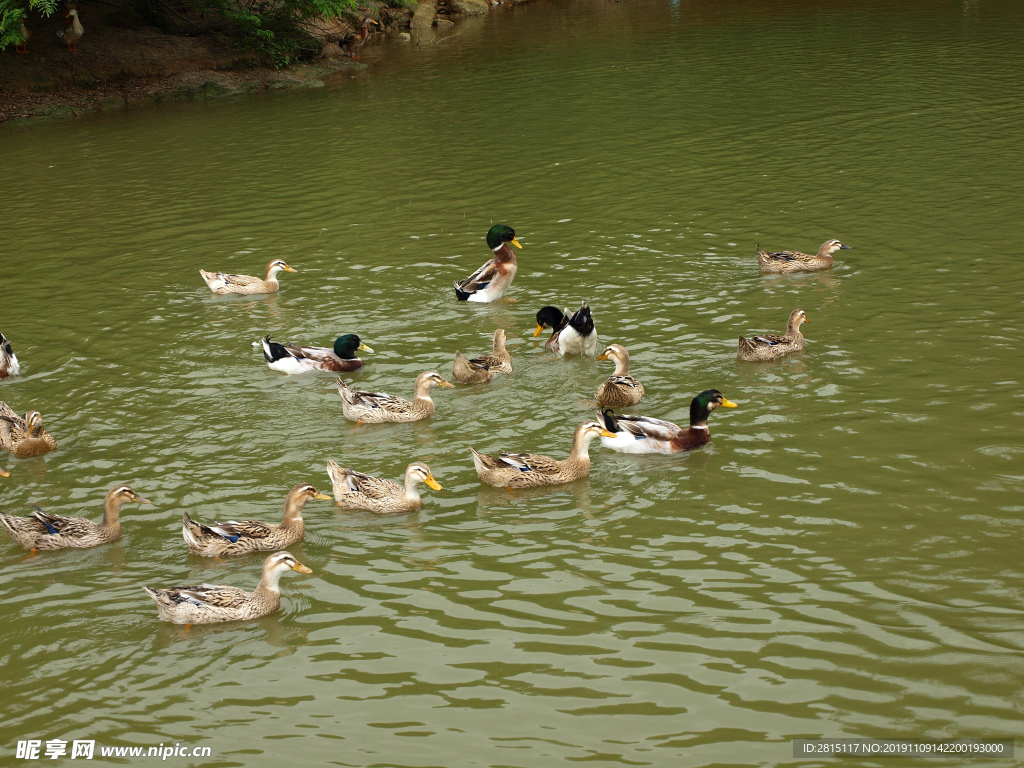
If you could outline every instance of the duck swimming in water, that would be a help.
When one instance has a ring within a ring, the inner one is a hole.
[[[692,400],[690,408],[690,424],[688,428],[683,428],[673,423],[649,417],[615,414],[609,409],[597,412],[598,420],[611,435],[602,435],[602,446],[619,452],[636,454],[647,453],[673,454],[697,448],[711,441],[707,423],[709,414],[719,407],[734,408],[736,404],[728,400],[717,390],[705,390]]]
[[[515,254],[508,244],[510,243],[518,248],[522,248],[512,228],[501,224],[491,227],[487,234],[486,243],[495,255],[465,280],[454,282],[457,300],[482,303],[490,303],[500,298],[511,284],[517,271],[517,262]]]
[[[848,250],[852,247],[842,244],[839,240],[833,239],[823,243],[815,255],[798,252],[785,251],[779,252],[767,252],[762,250],[758,243],[757,250],[760,267],[763,272],[776,273],[790,273],[802,271],[817,271],[831,268],[833,264],[833,253],[838,250]]]
[[[541,334],[545,328],[551,328],[553,332],[544,346],[561,355],[586,355],[592,357],[597,356],[600,344],[588,303],[583,301],[580,309],[570,315],[568,308],[564,313],[553,306],[546,306],[536,313],[537,327],[533,335],[535,337]]]

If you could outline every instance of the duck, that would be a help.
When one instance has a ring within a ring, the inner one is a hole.
[[[783,336],[771,334],[756,335],[748,339],[740,335],[738,344],[737,359],[745,361],[765,361],[774,360],[793,352],[803,350],[806,341],[800,330],[801,324],[810,322],[802,309],[796,309],[791,314],[788,321],[787,332]]]
[[[344,334],[334,341],[333,348],[299,346],[288,343],[274,342],[269,335],[253,343],[253,347],[262,345],[264,356],[269,368],[288,374],[297,374],[315,370],[338,372],[351,372],[363,367],[364,361],[354,355],[356,351],[363,351],[373,353],[373,349],[369,347],[355,334]]]
[[[710,389],[702,392],[691,401],[689,427],[685,429],[671,422],[644,416],[614,414],[609,408],[597,412],[598,420],[609,434],[602,434],[602,446],[619,452],[636,454],[651,453],[674,454],[697,448],[709,442],[710,438],[707,422],[710,413],[719,407],[734,408],[738,405],[728,400],[718,390]]]
[[[760,267],[763,272],[776,273],[790,273],[802,271],[817,271],[831,268],[833,264],[832,254],[838,250],[848,250],[852,248],[835,239],[831,239],[821,245],[816,255],[812,255],[800,252],[783,251],[779,252],[765,252],[757,244],[757,250]]]
[[[251,276],[199,270],[208,287],[217,295],[236,294],[244,295],[273,293],[279,291],[278,273],[282,271],[295,273],[299,271],[289,266],[283,259],[274,259],[266,265],[266,279]]]
[[[216,586],[207,584],[156,589],[147,586],[141,587],[156,604],[160,620],[182,625],[215,623],[258,618],[275,612],[280,608],[281,597],[279,589],[279,578],[289,570],[311,575],[312,570],[300,563],[286,550],[271,554],[264,560],[260,582],[252,593],[233,586]]]
[[[80,22],[77,10],[72,9],[67,13],[66,20],[72,23],[64,30],[57,33],[58,38],[68,45],[69,51],[78,51],[77,43],[84,34],[84,28]]]
[[[286,498],[283,520],[280,524],[267,523],[253,520],[220,522],[205,524],[198,523],[184,510],[182,514],[182,535],[188,549],[194,554],[209,557],[217,557],[261,551],[273,551],[289,546],[303,538],[305,529],[302,513],[307,502],[312,499],[329,500],[329,496],[320,492],[312,485],[299,483],[292,488]]]
[[[22,38],[20,43],[16,44],[15,51],[21,53],[28,53],[27,42],[31,36],[31,32],[24,23],[24,18],[19,20],[21,37]]]
[[[22,517],[0,513],[0,522],[18,546],[34,551],[94,547],[109,543],[121,538],[122,532],[119,516],[122,507],[129,502],[150,504],[128,485],[118,485],[109,490],[104,501],[104,512],[102,520],[99,524],[82,517],[67,517],[48,513],[36,505],[32,517]]]
[[[379,25],[377,21],[369,17],[365,17],[359,30],[348,34],[343,38],[338,41],[339,47],[349,56],[359,61],[360,56],[360,50],[363,46],[369,33],[370,25]]]
[[[556,460],[542,455],[502,452],[497,458],[483,454],[470,447],[476,471],[483,482],[496,487],[526,488],[568,483],[589,476],[591,463],[589,455],[589,447],[594,438],[601,436],[612,436],[597,421],[581,423],[574,431],[572,447],[569,457],[563,460]]]
[[[452,377],[455,382],[472,384],[490,382],[497,373],[512,373],[511,358],[505,347],[506,335],[504,329],[498,329],[494,332],[492,344],[492,351],[490,355],[477,357],[467,360],[460,351],[456,351]]]
[[[42,428],[43,420],[39,411],[30,410],[20,417],[4,402],[0,400],[0,448],[6,449],[16,456],[24,458],[42,455],[56,449],[57,444],[54,438]]]
[[[422,482],[435,491],[442,490],[442,486],[435,480],[428,466],[421,462],[414,462],[408,465],[404,478],[404,485],[343,468],[330,458],[326,464],[332,483],[334,496],[338,507],[349,509],[366,509],[378,514],[405,513],[413,512],[424,505],[416,487]]]
[[[430,394],[433,387],[438,386],[449,389],[455,386],[433,371],[421,373],[415,380],[414,399],[410,401],[383,393],[364,392],[352,390],[339,376],[338,387],[342,402],[344,415],[347,419],[360,423],[408,422],[425,419],[433,415],[434,407]]]
[[[586,355],[592,357],[598,354],[599,343],[590,309],[586,301],[582,301],[580,309],[570,316],[568,308],[564,313],[553,306],[545,306],[536,313],[537,327],[533,335],[535,337],[541,334],[545,328],[552,328],[552,334],[544,346],[562,356],[569,355]]]
[[[510,243],[521,250],[523,246],[518,242],[514,229],[502,224],[492,226],[486,235],[486,243],[495,255],[466,279],[454,283],[457,300],[482,303],[494,302],[501,297],[511,284],[517,271],[517,262],[515,254],[508,244]]]
[[[596,400],[601,405],[613,408],[633,406],[639,403],[644,395],[644,387],[639,381],[629,374],[629,354],[626,348],[619,344],[611,344],[596,359],[600,361],[610,359],[615,362],[615,372],[597,389]]]
[[[20,364],[8,339],[0,332],[0,379],[4,379],[20,373]]]

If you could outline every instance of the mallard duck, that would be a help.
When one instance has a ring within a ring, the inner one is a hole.
[[[332,349],[320,347],[307,347],[272,341],[269,335],[254,343],[253,346],[262,345],[265,360],[271,369],[288,374],[297,374],[315,370],[346,372],[357,370],[364,365],[364,361],[354,355],[356,351],[374,352],[371,348],[364,344],[356,334],[345,334],[336,339]]]
[[[378,22],[369,17],[365,17],[359,30],[348,34],[343,38],[338,41],[340,48],[349,56],[358,60],[360,57],[360,50],[363,46],[369,33],[370,24],[378,25]]]
[[[538,311],[536,316],[537,327],[533,335],[535,337],[541,334],[545,328],[552,328],[552,334],[544,346],[562,355],[585,355],[593,357],[599,352],[599,343],[590,309],[586,301],[583,301],[579,310],[570,316],[568,308],[564,313],[553,306],[547,306]]]
[[[791,352],[803,350],[805,343],[804,335],[800,332],[801,323],[810,322],[801,308],[792,312],[788,320],[787,333],[783,336],[768,334],[752,336],[749,340],[740,335],[737,355],[738,359],[746,361],[765,361],[777,359]]]
[[[4,335],[0,332],[0,380],[20,373],[20,365],[10,343]]]
[[[201,524],[192,519],[186,510],[182,514],[182,534],[189,551],[195,554],[208,557],[216,557],[260,551],[270,551],[289,546],[303,538],[305,529],[301,511],[310,499],[329,500],[330,497],[308,484],[298,484],[292,488],[286,499],[283,520],[279,525],[252,520],[220,522],[209,524]]]
[[[420,374],[415,381],[414,398],[412,402],[383,393],[362,392],[353,390],[339,377],[338,386],[343,405],[343,411],[346,418],[359,423],[410,422],[431,417],[435,409],[430,394],[433,387],[453,388],[454,385],[446,381],[436,372],[431,371]]]
[[[496,255],[465,280],[455,282],[455,290],[458,300],[485,303],[489,303],[499,299],[511,284],[517,271],[517,262],[515,254],[508,244],[510,243],[518,248],[522,248],[512,228],[501,224],[491,227],[486,236],[487,245]]]
[[[505,333],[503,329],[497,329],[494,333],[491,355],[478,357],[467,360],[460,351],[456,352],[453,368],[453,380],[460,383],[485,383],[491,381],[497,373],[512,373],[511,358],[505,347]]]
[[[624,346],[617,344],[612,344],[607,347],[602,354],[597,357],[598,361],[609,359],[613,360],[615,364],[615,371],[597,390],[596,399],[599,404],[609,407],[625,407],[638,404],[644,396],[644,386],[629,373],[629,354]]]
[[[327,466],[332,483],[334,496],[339,507],[350,509],[366,509],[379,514],[412,512],[422,507],[422,500],[417,490],[419,483],[425,483],[434,490],[442,490],[442,486],[435,480],[426,464],[419,462],[412,463],[407,468],[403,485],[340,467],[336,462],[328,459]]]
[[[142,588],[156,603],[160,619],[174,624],[200,624],[253,619],[273,613],[279,609],[281,598],[279,588],[280,576],[290,570],[310,575],[312,570],[298,562],[290,553],[282,551],[271,554],[263,563],[261,579],[255,591],[249,592],[230,586],[201,585],[176,587],[165,589]]]
[[[219,295],[232,294],[248,295],[253,294],[264,294],[277,292],[279,288],[277,277],[278,273],[282,271],[294,273],[298,271],[288,265],[284,260],[276,259],[266,265],[266,280],[251,276],[199,270],[205,282],[214,293]]]
[[[471,447],[475,468],[483,482],[497,487],[520,488],[534,487],[567,483],[588,476],[590,471],[589,446],[593,439],[601,435],[612,436],[596,422],[585,422],[577,427],[574,433],[571,453],[567,459],[557,460],[541,455],[502,452],[497,458],[480,453]]]
[[[814,271],[827,269],[833,266],[833,252],[842,249],[851,249],[851,247],[843,244],[838,240],[834,239],[822,243],[816,255],[810,255],[805,253],[785,251],[781,252],[766,252],[761,250],[758,243],[757,250],[760,267],[763,272],[780,273],[791,273],[801,271]]]
[[[57,33],[58,38],[68,45],[69,51],[78,51],[77,43],[84,34],[84,28],[80,22],[77,10],[72,9],[66,16],[66,20],[72,23],[64,30]]]
[[[23,18],[19,20],[21,36],[22,38],[20,43],[16,44],[15,51],[21,53],[28,53],[27,42],[31,36],[31,32],[26,26]]]
[[[54,438],[42,428],[43,420],[39,411],[28,411],[21,418],[4,402],[0,400],[0,447],[19,457],[31,457],[45,454],[57,448],[57,444]]]
[[[692,400],[690,408],[690,426],[684,429],[673,423],[649,417],[628,415],[617,415],[607,409],[598,412],[598,419],[609,434],[602,434],[602,445],[616,451],[626,453],[661,453],[670,454],[690,450],[709,442],[710,438],[707,422],[710,412],[720,407],[734,408],[736,404],[728,400],[717,390],[705,390]]]
[[[62,516],[48,513],[36,506],[32,517],[20,517],[0,513],[0,521],[15,542],[23,548],[33,550],[52,550],[72,548],[89,548],[109,543],[120,538],[122,534],[119,514],[123,506],[129,502],[147,504],[151,502],[139,496],[130,486],[122,485],[113,488],[107,493],[104,502],[104,514],[101,522],[97,524],[85,518]]]

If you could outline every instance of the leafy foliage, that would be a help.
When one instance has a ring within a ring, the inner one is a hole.
[[[240,48],[254,52],[266,58],[277,67],[284,67],[298,60],[311,57],[319,52],[321,43],[303,29],[304,22],[336,17],[357,8],[357,0],[120,0],[123,6],[165,28],[176,25],[160,23],[172,17],[181,21],[187,14],[189,32],[228,31]],[[32,10],[47,18],[54,14],[63,0],[0,0],[0,50],[22,42],[20,22]]]
[[[12,45],[17,45],[23,42],[20,22],[27,17],[27,11],[30,9],[38,11],[41,15],[49,17],[57,10],[58,0],[0,0],[0,51]]]

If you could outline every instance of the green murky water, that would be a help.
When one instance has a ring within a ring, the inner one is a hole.
[[[127,510],[123,541],[98,550],[28,556],[10,543],[0,545],[3,753],[13,757],[17,739],[94,739],[102,745],[209,745],[215,765],[475,766],[788,764],[793,736],[1018,736],[1022,728],[1024,409],[1021,388],[1024,83],[1020,77],[1022,8],[1017,2],[671,3],[626,0],[502,9],[415,46],[366,47],[367,71],[317,90],[197,104],[166,104],[0,133],[5,161],[0,329],[12,339],[26,375],[0,383],[0,400],[42,412],[61,449],[43,459],[1,461],[0,508],[25,515],[33,502],[58,512],[97,515],[105,489],[126,481],[155,503]],[[183,508],[204,519],[277,518],[288,487],[303,480],[327,487],[326,459],[395,479],[414,458],[427,461],[443,486],[416,515],[383,520],[311,502],[306,540],[291,550],[316,573],[284,579],[282,611],[257,622],[186,630],[159,623],[141,584],[256,583],[260,556],[215,562],[186,555],[178,527]],[[538,307],[591,302],[601,339],[625,343],[648,394],[640,412],[684,422],[694,393],[715,386],[741,407],[712,415],[713,444],[686,457],[627,457],[594,448],[592,477],[565,488],[516,495],[479,485],[466,446],[563,454],[609,364],[549,361],[530,334]],[[262,334],[321,344],[352,330],[378,351],[351,382],[404,395],[419,371],[449,371],[454,350],[483,353],[495,326],[507,329],[516,373],[489,386],[437,392],[437,416],[421,424],[355,428],[344,420],[331,374],[286,377],[269,371],[249,343]],[[457,305],[450,286],[487,258],[482,236],[494,221],[513,225],[525,246],[509,304]],[[754,245],[809,250],[832,236],[852,245],[832,272],[774,279],[757,273]],[[211,297],[198,268],[253,272],[276,256],[298,267],[275,297],[237,300]],[[776,364],[737,364],[738,334],[781,330],[797,306],[811,318],[806,352]]]

